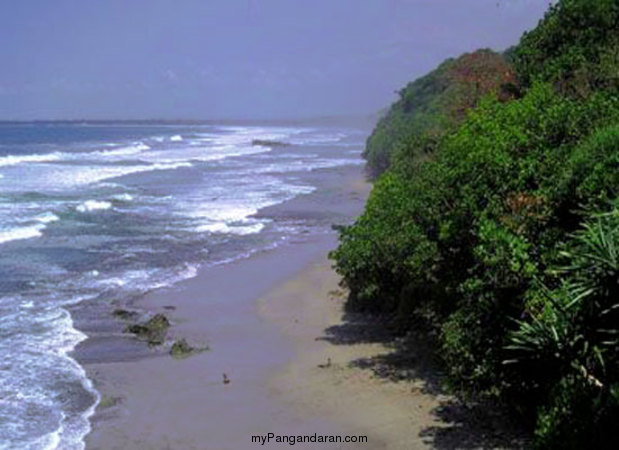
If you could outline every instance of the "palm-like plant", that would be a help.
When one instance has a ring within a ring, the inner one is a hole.
[[[503,362],[516,368],[516,384],[533,394],[539,408],[537,432],[542,447],[552,447],[574,438],[575,449],[589,440],[606,448],[614,425],[619,418],[619,210],[615,209],[612,213],[592,216],[580,231],[576,233],[561,254],[567,263],[551,273],[560,280],[559,288],[549,289],[540,282],[531,291],[540,307],[526,319],[517,321],[517,329],[509,334],[506,350],[511,357]]]
[[[561,287],[552,291],[542,285],[539,289],[545,301],[542,312],[531,316],[530,320],[518,321],[518,329],[510,334],[507,348],[515,357],[504,362],[511,363],[535,360],[543,360],[545,364],[552,362],[563,371],[569,366],[595,384],[602,384],[592,373],[604,373],[607,365],[604,360],[605,354],[616,351],[619,343],[619,251],[619,210],[611,213],[596,216],[574,235],[572,241],[562,255],[568,263],[553,273],[564,278]]]

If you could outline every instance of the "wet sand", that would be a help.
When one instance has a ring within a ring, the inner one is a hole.
[[[368,435],[368,444],[341,444],[297,443],[293,448],[422,448],[425,444],[419,436],[421,429],[435,423],[431,411],[438,404],[436,397],[416,391],[413,383],[389,383],[372,377],[370,371],[348,366],[351,361],[389,350],[381,344],[336,345],[320,339],[327,327],[340,323],[342,295],[336,294],[338,279],[326,260],[326,253],[337,245],[335,232],[302,236],[273,250],[258,253],[246,259],[205,269],[196,277],[169,288],[155,291],[138,300],[135,306],[153,313],[165,312],[172,324],[167,338],[185,338],[191,345],[210,349],[183,359],[173,359],[164,349],[136,351],[136,343],[119,334],[88,341],[76,352],[102,395],[102,401],[93,419],[93,430],[86,440],[88,449],[250,449],[262,446],[252,441],[252,435]],[[360,212],[368,190],[360,168],[344,170],[333,186],[324,186],[315,194],[259,213],[272,216],[320,215],[327,210],[344,218]],[[264,447],[291,448],[289,443],[272,443]],[[223,384],[223,373],[231,380]],[[325,215],[324,220],[334,220],[332,215]]]
[[[272,371],[294,357],[294,348],[276,328],[257,315],[255,299],[326,252],[333,242],[331,235],[296,244],[226,266],[216,267],[172,290],[155,292],[142,300],[141,304],[154,312],[166,311],[172,322],[170,337],[181,336],[196,346],[209,346],[210,350],[177,361],[167,355],[117,362],[90,363],[87,367],[103,397],[120,399],[118,405],[102,409],[95,418],[94,430],[87,439],[87,448],[114,449],[235,449],[252,448],[251,435],[278,431],[294,435],[309,430],[336,431],[329,423],[318,419],[308,422],[303,415],[294,415],[269,391],[268,380]],[[222,382],[222,373],[227,374],[231,381],[228,385]],[[169,304],[176,307],[175,311],[164,310]]]

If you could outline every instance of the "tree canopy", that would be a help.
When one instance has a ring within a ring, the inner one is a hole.
[[[562,0],[552,6],[537,28],[527,33],[505,56],[484,49],[441,64],[435,71],[407,85],[368,139],[365,155],[369,169],[377,178],[363,214],[353,225],[340,230],[340,246],[330,255],[349,290],[348,308],[387,315],[398,330],[425,329],[435,338],[453,391],[466,398],[489,398],[507,404],[514,414],[530,421],[539,448],[617,448],[619,441],[613,428],[619,417],[619,237],[619,3],[613,0]]]

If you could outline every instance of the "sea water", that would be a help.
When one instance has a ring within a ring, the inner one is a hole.
[[[88,123],[3,123],[0,132],[0,449],[80,449],[90,428],[89,420],[100,397],[83,369],[71,356],[72,349],[88,336],[74,328],[70,307],[79,303],[109,301],[139,294],[195,276],[200,265],[224,263],[273,245],[309,227],[312,223],[252,217],[262,208],[313,192],[315,188],[302,173],[360,163],[363,132],[352,128],[193,125],[183,124]],[[288,145],[268,145],[274,140]]]

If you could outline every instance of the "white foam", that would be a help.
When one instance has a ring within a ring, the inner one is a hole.
[[[59,217],[54,214],[50,212],[47,212],[35,217],[35,220],[41,223],[45,224],[60,220],[59,219]]]
[[[34,302],[21,300],[22,306],[27,307],[27,313],[21,313],[20,331],[27,322],[40,331],[24,339],[21,333],[10,335],[2,342],[2,349],[11,348],[10,378],[5,379],[3,398],[11,413],[15,414],[22,420],[28,420],[28,405],[33,405],[51,416],[49,420],[56,420],[57,428],[42,435],[36,435],[38,430],[31,427],[14,429],[20,443],[12,442],[12,448],[84,449],[83,439],[90,430],[90,419],[100,398],[82,367],[73,359],[67,355],[78,343],[86,339],[86,335],[75,329],[70,314],[62,307],[38,305],[34,309]],[[84,412],[69,413],[46,383],[40,383],[40,377],[55,379],[60,376],[68,382],[78,381],[86,391],[90,393],[94,401]],[[66,303],[72,303],[80,299],[71,299]],[[11,392],[10,396],[6,397],[5,392]]]
[[[59,428],[59,429],[47,435],[43,436],[36,440],[32,443],[33,447],[31,448],[41,448],[45,450],[57,450],[60,443],[60,434],[62,427]]]
[[[91,160],[96,157],[96,159],[106,159],[111,157],[114,159],[125,156],[141,153],[151,148],[142,142],[136,142],[131,145],[121,147],[109,150],[94,151],[88,152],[56,152],[44,154],[10,155],[0,157],[0,167],[13,166],[26,163],[44,163],[64,161]]]
[[[125,285],[126,283],[123,279],[116,277],[112,278],[108,278],[110,279],[101,280],[99,283],[102,285],[107,286],[112,286],[121,287]]]
[[[5,243],[11,241],[29,239],[38,237],[42,236],[42,230],[46,227],[42,224],[33,225],[25,227],[13,228],[5,230],[0,230],[0,244]]]
[[[135,289],[139,291],[145,290],[146,288],[151,287],[152,280],[156,277],[157,270],[145,270],[138,269],[134,270],[127,270],[108,278],[103,279],[96,281],[96,286],[113,287],[122,287],[128,289]]]
[[[21,163],[44,162],[50,162],[57,161],[62,158],[62,153],[54,152],[55,153],[43,154],[17,155],[7,155],[0,158],[0,167],[5,166],[9,166],[16,165]]]
[[[170,141],[175,142],[179,142],[183,141],[183,137],[180,135],[175,135],[171,137],[170,136]]]
[[[171,277],[166,277],[166,279],[155,284],[152,288],[160,288],[170,286],[182,281],[196,277],[199,269],[199,265],[193,264],[185,264],[182,269]]]
[[[178,163],[167,163],[145,164],[125,166],[92,166],[88,167],[78,166],[59,166],[51,170],[46,170],[37,176],[32,175],[25,179],[19,190],[31,189],[35,190],[43,188],[52,191],[71,188],[81,185],[87,185],[127,175],[145,172],[163,170],[172,170],[183,167],[190,167],[193,165],[188,162],[180,162]]]
[[[203,232],[212,233],[225,233],[241,235],[259,233],[264,227],[264,220],[259,221],[251,217],[263,208],[284,202],[299,195],[308,194],[315,190],[314,186],[291,184],[275,177],[260,176],[256,177],[249,173],[245,176],[238,177],[235,171],[233,177],[225,188],[218,186],[205,190],[194,196],[187,196],[178,200],[174,206],[180,215],[195,220],[194,230],[199,233]]]
[[[129,202],[133,200],[133,196],[127,193],[121,193],[123,194],[118,194],[113,196],[112,198],[115,200],[125,202]]]
[[[84,156],[91,156],[95,154],[106,157],[107,156],[123,156],[137,154],[150,149],[151,147],[141,142],[137,142],[132,145],[119,148],[111,150],[107,150],[98,152],[93,152],[84,154]]]
[[[197,227],[196,231],[200,232],[221,233],[240,235],[246,235],[259,233],[265,227],[264,223],[258,223],[251,225],[229,225],[223,222],[217,222],[210,224],[202,225]]]
[[[334,168],[344,166],[357,165],[361,165],[365,163],[361,158],[355,159],[350,158],[342,159],[336,159],[318,158],[313,160],[295,160],[288,162],[283,162],[263,165],[256,167],[248,168],[242,171],[236,172],[240,175],[264,174],[294,172],[310,172],[319,169],[323,169]]]
[[[52,338],[47,340],[46,343],[48,346],[45,350],[48,352],[61,356],[66,356],[69,352],[73,350],[76,345],[87,338],[85,334],[73,328],[73,321],[68,311],[64,309],[60,308],[57,315],[51,319],[55,321],[57,327],[63,331]],[[80,299],[75,300],[75,302],[79,304]]]
[[[170,149],[154,151],[148,153],[141,156],[142,161],[160,164],[187,164],[193,161],[208,162],[222,160],[227,158],[269,152],[269,148],[253,146],[243,146],[221,145],[211,146],[195,145],[179,149]]]
[[[92,286],[98,288],[123,288],[123,291],[145,292],[154,289],[170,286],[180,281],[195,277],[200,266],[191,264],[185,264],[179,271],[171,274],[169,270],[165,269],[137,270],[128,270],[105,279],[97,280]]]
[[[78,416],[70,417],[63,413],[61,423],[58,429],[50,435],[57,435],[57,444],[55,448],[59,448],[81,450],[85,448],[84,437],[91,431],[90,418],[94,413],[97,406],[100,400],[100,395],[93,386],[92,381],[88,378],[84,368],[79,365],[74,359],[69,357],[68,353],[72,351],[76,345],[85,340],[88,336],[74,328],[73,322],[69,313],[65,310],[61,309],[59,325],[61,325],[62,334],[51,340],[52,347],[48,350],[64,359],[79,378],[84,389],[93,395],[95,401],[88,409]]]
[[[229,228],[225,222],[215,222],[217,223],[213,223],[199,226],[196,229],[196,231],[201,232],[220,233],[224,233],[228,232]]]
[[[199,266],[194,264],[193,265],[189,264],[187,264],[183,270],[178,273],[176,279],[180,280],[184,280],[188,279],[193,278],[197,275],[199,268]]]
[[[242,145],[251,145],[253,140],[272,141],[289,142],[289,138],[294,135],[302,132],[306,129],[276,127],[263,128],[265,127],[242,127],[234,126],[232,127],[222,127],[222,130],[228,131],[229,133],[218,134],[214,136],[213,143],[217,145],[231,145],[235,146]]]
[[[111,208],[112,204],[110,202],[104,201],[91,200],[87,200],[81,204],[76,207],[76,210],[83,213],[99,210],[105,210]]]
[[[165,163],[160,163],[154,164],[150,166],[150,170],[170,170],[185,167],[193,167],[192,163],[188,162],[179,162],[171,163],[163,162]]]
[[[213,202],[204,202],[197,208],[186,212],[188,217],[199,219],[207,219],[213,222],[231,223],[243,221],[250,216],[256,214],[260,208],[273,204],[275,203],[265,200],[254,206],[244,205],[232,202],[226,203],[216,200]]]
[[[31,300],[26,300],[28,301],[23,301],[20,305],[21,308],[26,309],[30,309],[34,307],[34,302]]]

